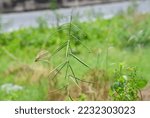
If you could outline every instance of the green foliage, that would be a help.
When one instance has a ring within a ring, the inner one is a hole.
[[[89,96],[88,95],[96,97],[99,96],[98,91],[104,97],[108,98],[108,88],[107,80],[100,80],[105,77],[99,77],[102,74],[98,74],[92,73],[91,77],[88,73],[93,72],[90,68],[87,74],[87,68],[83,68],[91,66],[91,68],[95,67],[96,62],[99,63],[95,71],[102,70],[106,71],[107,75],[112,79],[112,72],[114,71],[115,65],[119,62],[124,62],[130,65],[134,65],[138,67],[146,79],[150,78],[149,70],[150,48],[149,49],[150,39],[149,35],[150,33],[150,29],[149,31],[150,24],[149,20],[150,16],[149,14],[142,14],[124,15],[120,14],[110,19],[99,18],[94,21],[84,22],[77,22],[67,23],[60,26],[58,23],[57,27],[49,28],[47,23],[44,18],[39,18],[37,22],[39,24],[37,28],[30,27],[30,28],[19,29],[18,31],[9,32],[0,34],[0,86],[6,83],[13,83],[24,86],[24,91],[6,94],[0,90],[0,100],[51,100],[52,97],[54,101],[55,100],[60,97],[62,98],[58,100],[66,100],[62,95],[63,94],[67,95],[67,100],[72,100],[71,96],[69,95],[69,91],[65,90],[62,86],[70,84],[70,88],[74,85],[79,89],[81,81],[86,83],[85,87],[88,93],[90,88],[90,93],[85,94],[82,92],[78,95],[70,94],[73,96],[73,100],[87,100]],[[113,100],[136,100],[141,98],[138,94],[140,89],[146,86],[147,81],[143,79],[137,73],[137,68],[129,68],[123,67],[116,70],[115,77],[115,81],[113,85],[112,84],[111,95]],[[45,60],[44,63],[40,63],[44,68],[36,67],[34,71],[33,67],[35,66],[34,60],[36,55],[39,50],[44,50],[40,56],[36,58],[36,62],[38,59],[48,59],[44,57],[49,51],[49,55],[50,60],[48,66]],[[53,70],[51,76],[55,82],[51,88],[49,88],[47,77],[47,73],[49,74]],[[90,82],[94,82],[94,75],[96,79],[98,75],[97,83],[95,85],[98,90],[93,88]],[[107,70],[105,70],[106,52],[106,46],[107,48],[107,58],[109,59],[107,63]],[[64,89],[51,94],[54,88],[54,92],[60,88]],[[25,65],[30,65],[30,67],[26,67]],[[48,71],[42,72],[48,68]],[[39,84],[42,79],[43,83]],[[45,77],[42,73],[46,73]],[[18,65],[23,65],[19,68]],[[127,50],[128,48],[134,50]],[[127,91],[128,95],[124,93]],[[117,92],[121,93],[120,96]],[[126,86],[128,89],[125,90]],[[76,92],[71,92],[76,94]],[[87,48],[90,47],[90,50]],[[50,70],[49,65],[51,68]]]
[[[102,43],[106,42],[106,38],[110,38],[109,39],[108,43],[116,47],[118,47],[122,49],[126,48],[135,49],[139,47],[148,47],[150,43],[150,36],[149,38],[150,29],[149,31],[150,24],[149,20],[150,16],[149,14],[134,14],[131,16],[123,15],[119,15],[107,20],[100,18],[95,21],[81,23],[77,22],[74,24],[72,24],[71,33],[70,35],[74,42],[75,46],[77,46],[82,43],[79,41],[91,41],[96,40],[101,43]],[[49,29],[48,24],[45,20],[45,19],[41,17],[37,19],[39,26],[40,27],[36,28],[20,29],[20,30],[10,33],[8,33],[0,34],[1,36],[0,44],[7,45],[7,44],[11,44],[12,41],[17,40],[16,43],[19,43],[16,45],[20,45],[20,47],[31,46],[40,46],[44,44],[45,42],[45,46],[48,47],[52,44],[53,45],[60,43],[59,44],[63,43],[66,38],[67,29],[69,29],[69,24],[62,25],[55,28],[50,28]]]
[[[124,67],[124,65],[120,64],[119,70],[118,68],[115,72],[115,76],[114,79],[115,79],[111,87],[110,96],[111,96],[113,100],[123,101],[127,101],[138,100],[143,96],[139,96],[140,89],[146,86],[147,82],[146,80],[139,76],[138,77],[137,70],[135,67]]]
[[[66,30],[67,32],[67,37],[66,41],[59,46],[57,50],[55,50],[53,54],[50,56],[52,57],[56,54],[58,53],[65,48],[65,55],[64,59],[65,61],[60,64],[49,73],[51,74],[55,72],[53,71],[56,71],[57,69],[57,71],[51,79],[50,77],[50,81],[56,78],[56,76],[60,73],[62,69],[66,67],[65,77],[63,78],[68,79],[68,81],[67,81],[64,89],[67,88],[66,90],[67,94],[72,101],[71,95],[70,97],[69,89],[68,91],[69,85],[67,84],[71,84],[69,82],[69,78],[71,80],[79,87],[79,82],[78,82],[79,80],[82,81],[76,77],[74,70],[71,64],[71,59],[69,58],[73,58],[74,59],[84,66],[88,68],[90,68],[87,64],[74,54],[72,50],[73,50],[71,46],[72,46],[72,43],[77,42],[81,43],[81,45],[83,45],[87,50],[88,48],[84,45],[82,44],[82,40],[78,34],[76,33],[75,35],[75,31],[78,32],[82,32],[81,29],[80,29],[70,21],[71,22],[62,26],[59,26],[63,29],[58,29],[59,31],[63,30],[62,31]],[[36,60],[37,61],[41,60],[40,59]]]

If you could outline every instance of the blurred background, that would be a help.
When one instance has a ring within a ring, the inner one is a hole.
[[[94,4],[107,3],[114,2],[129,1],[127,0],[0,0],[0,10],[3,12],[13,12],[22,11],[37,10],[46,9],[54,7],[54,3],[56,8],[57,6],[58,8],[63,7],[69,7],[81,5],[90,5]]]
[[[150,0],[0,0],[0,100],[80,100],[150,100],[150,63],[149,65],[150,55]],[[70,68],[68,72],[68,64],[66,60],[69,60]],[[65,61],[65,63],[60,64]]]
[[[80,20],[81,21],[87,21],[89,18],[92,19],[103,16],[105,18],[109,18],[113,16],[119,12],[126,11],[127,11],[130,6],[137,7],[137,12],[143,12],[141,13],[149,12],[150,10],[149,4],[149,0],[0,0],[0,13],[1,11],[0,18],[0,22],[2,27],[3,24],[3,28],[1,27],[2,28],[4,32],[7,31],[11,31],[16,30],[22,27],[37,26],[37,20],[40,18],[47,21],[49,26],[54,26],[58,25],[58,19],[59,21],[60,19],[59,24],[62,24],[70,21],[68,16],[70,16],[72,11],[74,11],[72,15],[77,16]]]

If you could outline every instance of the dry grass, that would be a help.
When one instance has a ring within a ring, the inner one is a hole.
[[[19,64],[21,65],[16,64],[18,65],[13,65],[8,68],[5,72],[5,76],[14,75],[15,75],[15,76],[14,80],[18,83],[19,82],[24,83],[28,82],[29,83],[38,83],[40,80],[41,79],[45,78],[46,80],[49,74],[49,71],[52,69],[47,68],[42,65],[38,64],[31,65],[25,64]]]
[[[82,79],[84,81],[79,81],[78,87],[76,84],[72,83],[67,89],[67,90],[64,88],[58,90],[55,86],[56,86],[57,82],[52,82],[51,80],[51,84],[49,94],[48,96],[49,100],[66,100],[68,97],[69,99],[68,92],[72,99],[73,100],[86,100],[94,101],[105,100],[109,100],[109,91],[110,83],[109,78],[107,74],[104,70],[93,69],[93,70],[88,71]],[[91,83],[88,83],[89,82]]]
[[[77,98],[82,94],[85,94],[88,101],[89,100],[95,101],[102,100],[108,100],[109,98],[109,91],[110,83],[109,78],[107,74],[104,70],[94,69],[90,70],[89,70],[85,76],[84,75],[83,80],[90,82],[92,83],[81,82],[80,88],[81,86],[81,88],[78,94],[79,94]],[[77,90],[76,88],[74,91],[74,92],[71,93],[76,93],[75,90]]]
[[[142,100],[145,101],[150,101],[150,86],[147,86],[146,88],[141,91],[142,96]]]

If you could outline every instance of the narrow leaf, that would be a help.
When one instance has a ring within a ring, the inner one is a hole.
[[[57,71],[52,78],[53,79],[56,77],[59,72],[63,69],[66,64],[65,62],[60,68],[60,69],[57,70]]]
[[[85,32],[80,28],[76,25],[72,23],[72,27],[75,29],[76,28],[84,34],[87,35],[87,33]]]
[[[80,41],[80,39],[71,34],[71,36],[80,42],[83,47],[85,47],[91,54],[91,50]]]
[[[78,61],[85,66],[89,68],[90,68],[87,64],[80,60],[78,57],[71,53],[70,55],[72,56]]]
[[[74,101],[70,94],[68,96],[71,101]]]
[[[93,84],[97,83],[95,82],[93,82],[84,80],[78,79],[80,78],[75,77],[75,79],[80,81],[83,82]],[[68,75],[71,76],[73,75]]]
[[[68,61],[67,66],[65,75],[65,79],[66,79],[68,75],[69,63]]]
[[[67,45],[67,41],[61,45],[52,55],[53,56],[57,53]]]
[[[72,76],[68,76],[71,77],[69,78],[73,80],[72,81],[76,84],[79,89],[81,89],[81,88],[75,80],[77,80]]]
[[[69,67],[72,73],[75,80],[76,84],[78,84],[78,81],[76,79],[75,74],[73,70],[73,69],[69,63]]]
[[[49,74],[51,74],[52,73],[60,67],[64,65],[65,63],[66,65],[66,61],[62,63],[52,70]]]
[[[69,49],[70,41],[69,39],[67,42],[66,55],[66,59],[68,57],[69,51],[68,53]]]

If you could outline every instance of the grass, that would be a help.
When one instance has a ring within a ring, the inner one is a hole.
[[[108,95],[109,89],[113,76],[114,71],[120,63],[124,63],[125,65],[134,66],[138,67],[138,73],[149,81],[150,76],[149,71],[150,68],[149,63],[150,55],[149,57],[150,50],[149,46],[150,42],[150,24],[149,20],[150,16],[149,14],[131,14],[127,15],[118,15],[110,19],[99,18],[94,21],[84,22],[74,22],[82,31],[78,31],[76,27],[72,33],[77,37],[81,39],[82,43],[92,51],[90,54],[87,49],[80,42],[76,41],[73,42],[72,47],[73,52],[82,60],[87,64],[90,65],[91,70],[83,66],[72,58],[70,58],[70,63],[72,66],[75,74],[78,78],[89,81],[96,80],[98,77],[98,85],[92,85],[85,83],[81,82],[79,86],[83,89],[77,89],[77,86],[72,81],[71,86],[70,93],[74,100],[111,100]],[[48,78],[50,71],[52,70],[64,60],[66,51],[67,50],[63,49],[54,56],[53,56],[49,62],[49,66],[46,62],[34,62],[36,55],[42,50],[47,50],[51,56],[55,50],[63,43],[67,40],[66,31],[64,30],[57,32],[58,28],[50,28],[45,25],[41,25],[37,28],[31,28],[33,27],[22,29],[9,33],[1,33],[0,36],[0,87],[6,83],[12,83],[23,87],[23,90],[19,91],[11,91],[10,93],[6,93],[5,90],[0,89],[0,100],[66,100],[70,99],[66,95],[67,93],[63,90],[58,90],[65,85],[66,81],[64,78],[66,68],[62,70],[56,78],[53,83],[49,83],[50,81]],[[108,76],[109,80],[105,80],[106,76]],[[73,94],[75,90],[78,94]],[[88,92],[91,90],[92,88],[92,92]]]

